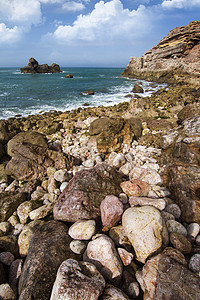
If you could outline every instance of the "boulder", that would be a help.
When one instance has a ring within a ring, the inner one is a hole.
[[[3,192],[1,193],[0,194],[0,222],[8,220],[9,216],[10,217],[20,204],[26,200],[26,194],[21,192],[13,192],[15,193],[9,192]]]
[[[127,144],[130,146],[133,140],[133,139],[137,139],[141,136],[142,132],[142,125],[140,120],[136,118],[131,118],[126,120],[118,117],[116,118],[103,117],[95,120],[90,124],[89,133],[91,136],[95,136],[97,144],[98,151],[103,154],[108,154],[114,151],[118,152],[122,150],[123,144]]]
[[[56,221],[50,221],[37,228],[30,242],[29,249],[27,257],[23,266],[22,272],[19,283],[19,299],[22,300],[40,299],[41,300],[50,298],[51,292],[56,276],[57,271],[59,267],[63,261],[69,258],[73,258],[76,256],[71,251],[69,247],[70,242],[70,238],[68,235],[68,230],[67,226],[63,223]]]
[[[169,187],[172,194],[173,200],[177,203],[181,210],[181,220],[190,223],[195,222],[200,224],[200,200],[199,202],[200,196],[200,170],[199,166],[182,164],[178,164],[168,167],[169,175]]]
[[[23,142],[23,141],[16,144],[17,148],[13,149],[14,145],[11,147],[10,151],[13,156],[6,166],[6,170],[7,174],[19,180],[29,180],[44,177],[49,166],[55,167],[57,169],[69,169],[75,164],[80,164],[81,160],[77,158],[77,159],[69,154],[65,154],[59,151],[51,150],[46,147],[46,145],[41,145],[34,144],[30,141],[31,142]],[[41,138],[43,144],[45,141]],[[29,133],[26,134],[29,136]]]
[[[123,268],[121,260],[115,248],[115,245],[111,238],[105,235],[101,234],[95,236],[92,241],[89,242],[85,253],[84,254],[84,261],[87,261],[93,263],[104,277],[106,281],[115,285],[119,284],[121,279]]]
[[[99,272],[96,267],[92,264],[87,262],[77,261],[73,259],[68,259],[63,262],[60,266],[57,273],[56,280],[55,280],[50,300],[67,299],[71,300],[76,299],[98,300],[104,289],[105,285],[105,281],[103,277]]]
[[[29,143],[33,145],[37,145],[43,147],[48,148],[47,141],[46,137],[43,135],[37,132],[31,131],[27,131],[29,132],[21,132],[14,136],[7,144],[7,154],[12,157],[18,152],[18,147],[22,144],[24,144]]]
[[[27,66],[20,68],[21,73],[58,73],[63,72],[60,69],[59,65],[54,63],[49,66],[46,64],[39,65],[39,63],[32,57],[31,57],[28,62]]]
[[[200,282],[200,278],[195,274],[189,270],[183,265],[179,263],[169,256],[164,254],[160,254],[148,260],[141,271],[136,271],[136,277],[139,282],[142,289],[144,293],[144,299],[154,300],[157,299],[199,299]]]
[[[100,205],[102,201],[106,196],[111,194],[116,196],[121,193],[120,182],[122,181],[122,177],[118,171],[114,168],[105,163],[101,163],[103,164],[99,164],[93,168],[86,170],[82,170],[75,174],[75,176],[71,179],[61,195],[59,197],[54,207],[53,211],[54,219],[59,220],[70,222],[74,222],[81,219],[92,219],[100,216]]]
[[[132,207],[127,209],[124,213],[122,217],[122,223],[124,230],[126,234],[133,246],[136,253],[136,259],[141,262],[144,263],[149,256],[156,252],[161,250],[164,245],[165,247],[168,243],[168,234],[166,229],[165,224],[159,211],[155,207],[151,206],[143,206],[141,207]]]
[[[144,89],[138,84],[135,84],[131,92],[138,93],[144,93]]]

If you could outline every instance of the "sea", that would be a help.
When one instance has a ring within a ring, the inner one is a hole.
[[[62,68],[62,73],[44,74],[22,74],[19,68],[0,68],[0,119],[6,119],[18,116],[27,116],[47,112],[52,110],[63,111],[70,111],[74,109],[88,105],[91,107],[104,106],[111,106],[126,101],[130,101],[125,96],[130,93],[136,83],[140,83],[145,92],[138,95],[142,97],[150,95],[165,85],[163,84],[154,83],[141,80],[132,79],[121,77],[121,72],[125,69],[119,68]],[[82,93],[88,90],[93,90],[95,95],[83,95]],[[68,74],[72,74],[74,78],[64,78]]]

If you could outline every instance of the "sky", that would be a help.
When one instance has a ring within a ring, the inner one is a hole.
[[[174,28],[180,26],[184,26],[195,20],[200,20],[200,0],[106,0],[102,1],[90,0],[0,0],[0,67],[21,67],[27,65],[29,58],[33,57],[41,64],[45,63],[50,64],[54,62],[59,64],[62,67],[116,67],[125,68],[129,61],[131,56],[141,56],[155,45]]]

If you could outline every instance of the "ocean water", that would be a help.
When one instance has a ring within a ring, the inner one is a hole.
[[[0,68],[0,119],[7,119],[19,115],[25,116],[53,110],[68,111],[84,106],[86,102],[92,107],[103,105],[104,106],[110,106],[121,102],[128,101],[130,100],[124,96],[130,93],[135,83],[139,82],[135,79],[121,78],[120,76],[123,69],[117,68],[62,68],[63,72],[61,73],[47,74],[22,74],[18,68]],[[142,85],[145,92],[140,96],[146,96],[157,90],[164,85],[160,84],[154,84],[152,89],[152,84],[153,83],[139,80],[140,85]],[[82,95],[81,93],[88,90],[93,90],[95,94],[93,95]],[[69,73],[73,74],[74,78],[65,78],[63,77]]]

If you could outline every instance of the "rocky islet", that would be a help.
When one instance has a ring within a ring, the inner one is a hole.
[[[14,118],[0,121],[0,299],[82,299],[175,299],[199,299],[200,289],[200,166],[200,116],[199,59],[197,55],[200,43],[200,22],[195,21],[186,26],[174,29],[156,46],[151,49],[141,58],[130,62],[123,75],[144,79],[167,82],[167,88],[161,89],[149,97],[140,98],[136,97],[113,107],[105,107],[77,109],[71,112],[50,112],[24,118]],[[143,93],[138,87],[133,87],[132,93]]]

